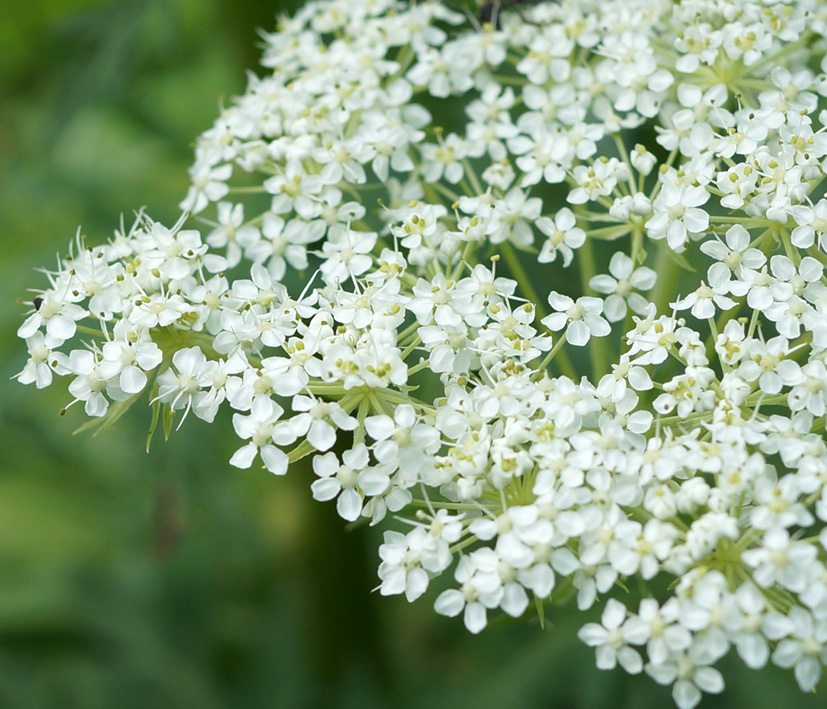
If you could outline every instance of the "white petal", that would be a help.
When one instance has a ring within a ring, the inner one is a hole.
[[[821,667],[818,660],[814,657],[810,656],[803,656],[796,664],[794,668],[794,675],[802,691],[807,692],[812,691],[820,678],[821,674]]]
[[[613,649],[607,645],[601,645],[596,648],[596,667],[601,670],[611,670],[615,668],[617,664],[617,655]]]
[[[122,372],[119,381],[120,386],[123,391],[129,394],[135,394],[143,390],[147,380],[145,373],[136,367],[132,366],[127,366]]]
[[[464,616],[464,622],[470,633],[477,634],[483,630],[487,624],[487,612],[484,606],[478,602],[472,602],[466,606]]]
[[[626,672],[630,674],[638,674],[642,671],[643,663],[640,654],[632,648],[628,647],[622,647],[617,653],[617,659],[619,663]]]
[[[604,643],[607,638],[607,632],[604,627],[597,623],[587,623],[577,633],[578,638],[588,646],[596,647]]]
[[[231,458],[229,462],[232,465],[239,468],[246,469],[250,467],[256,455],[258,450],[257,446],[251,442],[236,451]]]
[[[672,695],[675,702],[679,709],[693,709],[701,701],[701,692],[695,685],[688,681],[684,680],[678,680],[673,687]]]
[[[355,521],[361,513],[362,507],[362,499],[359,493],[356,489],[352,488],[342,492],[337,501],[337,511],[342,518],[348,521]]]
[[[519,583],[510,583],[506,585],[504,595],[500,605],[504,611],[513,617],[519,617],[524,613],[529,604],[529,600],[524,588]]]
[[[314,499],[324,502],[332,499],[341,491],[341,486],[336,479],[327,477],[317,480],[312,483],[311,488],[312,494]]]
[[[261,456],[267,470],[276,475],[283,475],[287,472],[289,461],[288,456],[280,449],[272,445],[265,445],[261,450]]]
[[[465,606],[465,602],[463,594],[459,590],[453,589],[448,589],[440,594],[435,601],[434,608],[438,614],[449,617],[454,617],[460,614]]]
[[[307,435],[307,439],[318,451],[326,451],[330,449],[336,441],[336,436],[334,428],[326,421],[317,420],[312,423]]]
[[[723,691],[725,685],[723,677],[717,669],[710,667],[698,667],[695,672],[694,679],[695,684],[703,691],[709,693],[719,693]]]
[[[379,441],[387,439],[395,431],[395,425],[393,420],[387,415],[378,415],[369,417],[365,421],[365,427],[368,434],[374,440]]]
[[[407,575],[405,591],[406,599],[411,603],[424,594],[428,587],[429,579],[427,572],[421,568],[413,568]]]
[[[608,600],[601,617],[601,621],[604,627],[608,629],[614,629],[619,627],[625,619],[627,614],[627,610],[624,604],[614,598]]]
[[[590,335],[589,329],[582,320],[577,320],[570,323],[566,331],[566,336],[567,342],[575,346],[584,346],[589,341]]]

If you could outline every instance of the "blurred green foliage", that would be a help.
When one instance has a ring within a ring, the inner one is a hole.
[[[45,283],[33,269],[53,263],[80,225],[93,243],[106,239],[120,220],[145,204],[154,218],[173,222],[186,187],[193,137],[212,122],[219,100],[244,90],[245,70],[257,65],[256,27],[273,28],[275,14],[287,6],[248,0],[5,0],[0,18],[0,324],[0,446],[0,707],[50,709],[113,707],[477,707],[668,707],[668,691],[646,679],[596,671],[591,652],[574,638],[582,614],[559,608],[543,632],[535,623],[496,623],[480,637],[469,637],[459,621],[436,617],[427,599],[413,605],[369,593],[376,584],[378,530],[345,530],[332,507],[311,502],[307,469],[279,479],[259,470],[238,471],[226,464],[235,445],[227,418],[211,427],[193,418],[167,443],[143,453],[149,410],[139,406],[103,436],[71,435],[84,418],[80,410],[57,415],[69,398],[59,385],[40,392],[9,380],[25,362],[25,347],[15,336],[30,289]],[[751,674],[735,660],[726,662],[727,692],[707,706],[821,706],[824,698],[800,696],[790,675],[772,670]]]

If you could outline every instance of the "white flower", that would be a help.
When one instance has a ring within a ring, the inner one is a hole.
[[[320,195],[325,184],[320,175],[308,174],[300,163],[296,161],[288,161],[285,166],[283,174],[274,175],[263,182],[263,186],[266,191],[273,195],[271,211],[276,214],[286,214],[294,211],[300,217],[307,220],[312,219],[317,215],[319,208],[316,198]]]
[[[822,360],[814,360],[804,365],[800,370],[800,380],[796,381],[788,396],[788,401],[791,411],[807,410],[816,417],[823,417],[827,411],[827,367]]]
[[[244,256],[253,262],[265,264],[274,280],[279,281],[284,277],[287,265],[296,270],[305,270],[308,266],[307,245],[322,236],[324,227],[319,221],[308,223],[298,219],[292,219],[288,222],[271,212],[266,212],[263,216],[260,234],[256,229],[256,238],[251,240],[252,231],[246,236],[242,233],[238,233],[237,240],[245,245]]]
[[[260,239],[260,233],[257,227],[250,225],[244,226],[244,205],[227,202],[220,202],[217,206],[217,226],[208,236],[206,240],[207,244],[215,248],[226,248],[226,259],[229,267],[234,267],[240,262],[243,249],[255,244]]]
[[[70,302],[64,302],[54,293],[48,293],[37,297],[35,310],[17,330],[18,337],[26,339],[32,337],[41,327],[45,326],[46,334],[55,344],[61,344],[75,335],[77,323],[88,315],[87,311],[79,306]]]
[[[767,394],[775,394],[781,391],[782,386],[790,386],[800,382],[802,377],[800,365],[789,357],[790,349],[788,340],[781,336],[776,336],[765,343],[758,340],[748,342],[746,352],[738,368],[738,374],[748,382],[758,381],[761,391]]]
[[[56,362],[53,356],[52,348],[59,346],[58,342],[40,332],[36,331],[33,335],[26,339],[29,358],[24,368],[16,377],[21,384],[35,383],[37,388],[43,388],[50,385],[53,379],[53,368]]]
[[[627,642],[637,645],[646,644],[646,651],[650,662],[654,665],[661,665],[670,657],[678,655],[689,648],[692,642],[692,635],[680,622],[680,610],[678,601],[674,597],[660,607],[654,598],[643,598],[640,603],[638,614],[630,617],[624,624],[624,636]]]
[[[439,435],[436,429],[423,422],[418,422],[413,406],[403,404],[395,408],[392,418],[386,415],[368,417],[365,421],[365,427],[369,436],[377,442],[373,450],[377,461],[389,464],[398,469],[405,475],[414,477],[429,464],[429,457],[436,453],[439,447]]]
[[[325,501],[337,498],[337,510],[342,519],[353,522],[360,516],[362,509],[362,497],[358,483],[359,475],[367,468],[369,461],[368,450],[364,444],[359,444],[343,454],[341,464],[333,453],[313,457],[313,471],[320,477],[311,486],[314,499]]]
[[[709,193],[701,186],[680,186],[669,183],[665,183],[653,204],[654,216],[645,223],[650,238],[661,239],[665,237],[670,248],[679,252],[684,250],[688,235],[701,233],[706,230],[709,224],[709,214],[700,208],[709,200]]]
[[[461,558],[454,575],[457,581],[462,585],[461,589],[449,589],[443,592],[437,597],[434,606],[437,613],[451,617],[464,613],[465,626],[469,631],[476,634],[482,631],[487,624],[487,610],[498,607],[503,598],[504,591],[496,571],[498,560],[493,550],[483,548]]]
[[[586,239],[586,235],[583,230],[575,226],[576,222],[574,215],[569,208],[563,208],[557,212],[554,219],[542,217],[535,222],[536,227],[547,237],[537,258],[540,263],[552,262],[556,259],[558,251],[562,256],[564,266],[568,266],[571,262],[573,257],[573,250],[582,246]]]
[[[595,201],[612,193],[618,181],[628,179],[628,169],[625,164],[612,158],[597,161],[590,166],[579,165],[573,168],[573,176],[578,186],[569,193],[567,201],[572,204],[584,204],[590,201]]]
[[[232,174],[232,165],[226,164],[216,167],[206,164],[196,164],[190,171],[193,183],[184,199],[179,205],[180,209],[194,214],[202,211],[209,203],[218,201],[228,193],[229,188],[226,182]]]
[[[413,66],[407,75],[408,80],[415,85],[427,86],[429,93],[434,97],[445,98],[453,92],[462,92],[470,88],[473,83],[470,74],[470,68],[466,57],[462,53],[455,51],[456,45],[452,45],[441,52],[430,48],[417,54],[418,63]]]
[[[674,659],[661,663],[656,664],[651,662],[646,665],[644,669],[658,684],[673,684],[672,693],[673,698],[679,709],[693,709],[701,700],[702,692],[713,693],[721,693],[725,687],[723,677],[719,671],[709,666],[710,660],[702,656],[700,652],[694,649],[698,646],[693,645],[688,652],[679,655]]]
[[[605,299],[604,308],[606,319],[610,322],[618,322],[626,316],[627,310],[627,304],[637,314],[643,314],[648,303],[646,299],[634,290],[647,291],[653,287],[657,278],[656,272],[645,266],[635,268],[632,259],[624,253],[617,251],[612,257],[609,264],[609,275],[597,275],[590,280],[589,285],[594,291],[609,296]]]
[[[800,608],[794,607],[789,614],[791,625],[789,636],[779,642],[772,656],[772,661],[781,667],[793,667],[795,677],[802,691],[812,691],[821,676],[823,664],[827,663],[827,621],[823,619],[815,620],[811,614]]]
[[[779,527],[774,527],[766,532],[762,540],[763,548],[749,549],[741,553],[744,562],[755,569],[753,578],[760,587],[767,588],[777,583],[788,590],[799,593],[804,590],[810,578],[811,567],[816,558],[817,550],[811,544],[791,541],[788,531]]]
[[[176,410],[185,409],[184,413],[179,424],[181,426],[191,408],[196,407],[196,415],[198,405],[208,394],[202,389],[211,385],[213,381],[214,369],[218,366],[214,363],[209,363],[200,348],[195,347],[179,350],[173,355],[172,362],[174,369],[170,367],[160,374],[158,378],[159,392],[158,396],[159,400],[170,405],[171,409]],[[158,355],[160,363],[160,350]]]
[[[243,440],[250,439],[248,443],[237,450],[230,459],[231,464],[240,468],[249,468],[258,453],[260,454],[266,468],[271,472],[277,475],[282,475],[287,472],[288,460],[287,455],[274,445],[273,438],[274,425],[284,411],[281,407],[268,397],[257,397],[254,401],[249,415],[244,415],[237,413],[233,415],[233,425],[237,435]]]
[[[408,601],[412,602],[426,591],[429,583],[428,573],[421,566],[423,548],[429,543],[427,532],[420,527],[416,527],[407,536],[394,531],[385,531],[384,542],[379,548],[379,554],[382,559],[379,569],[379,576],[382,581],[379,591],[383,596],[400,594],[404,592]]]
[[[744,284],[737,281],[729,282],[729,270],[722,264],[714,264],[708,270],[709,285],[701,281],[700,286],[686,297],[670,305],[677,310],[690,309],[691,314],[698,319],[708,319],[714,317],[718,309],[725,311],[735,307],[736,302],[727,296],[734,286],[743,294],[744,289],[739,288]]]
[[[84,408],[87,415],[94,417],[104,416],[110,404],[103,392],[108,382],[108,373],[100,359],[95,353],[85,350],[73,350],[68,357],[62,357],[58,359],[59,367],[69,373],[77,376],[68,386],[69,393],[73,395],[74,399],[67,407],[79,401],[85,402]]]
[[[491,206],[489,227],[485,230],[492,244],[497,244],[508,240],[521,247],[528,247],[534,244],[534,235],[530,223],[537,223],[542,207],[542,200],[538,198],[529,198],[523,190],[515,187],[509,190],[502,199],[494,201]]]
[[[439,145],[426,143],[421,146],[422,156],[422,174],[426,182],[437,182],[443,178],[451,184],[459,183],[464,174],[464,167],[462,161],[468,156],[468,145],[462,138],[452,133]]]
[[[586,644],[596,648],[596,664],[598,669],[609,670],[614,668],[619,661],[625,671],[631,674],[641,673],[643,666],[643,662],[638,652],[629,646],[622,626],[627,614],[627,608],[614,598],[608,600],[601,618],[602,626],[595,623],[589,623],[582,627],[578,633],[578,637]]]
[[[368,255],[376,243],[377,237],[375,233],[347,230],[338,241],[325,241],[322,247],[325,261],[321,267],[321,271],[326,281],[332,284],[344,281],[353,276],[358,276],[366,272],[372,265],[372,259]]]
[[[601,316],[603,309],[603,303],[602,299],[586,296],[580,297],[576,302],[569,297],[552,291],[549,296],[549,303],[557,312],[553,313],[542,320],[545,325],[555,332],[566,328],[566,341],[575,346],[582,346],[588,343],[591,336],[602,337],[608,335],[611,330],[609,323]]]
[[[754,584],[747,582],[739,586],[735,594],[735,603],[729,604],[724,619],[724,626],[731,635],[739,655],[746,665],[752,669],[759,669],[764,666],[769,658],[770,652],[768,643],[761,631],[767,604],[763,596]]]
[[[186,302],[182,296],[176,293],[171,295],[160,292],[139,299],[129,314],[130,321],[136,325],[151,328],[158,326],[166,327],[171,325],[187,314],[193,312],[193,308]]]
[[[336,403],[319,401],[311,397],[298,395],[294,397],[291,403],[293,409],[298,414],[287,420],[278,424],[275,435],[280,445],[292,444],[298,437],[306,437],[307,441],[318,451],[327,451],[333,446],[336,440],[336,429],[352,430],[357,426],[357,421],[351,417]]]

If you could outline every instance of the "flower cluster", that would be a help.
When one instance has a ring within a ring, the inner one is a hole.
[[[69,394],[104,426],[145,395],[168,433],[190,414],[211,423],[220,407],[229,407],[239,447],[229,463],[284,475],[293,461],[312,456],[312,497],[335,503],[343,520],[398,521],[379,548],[380,593],[418,599],[438,576],[435,610],[480,633],[492,613],[552,612],[570,594],[581,611],[602,603],[601,623],[585,623],[578,636],[596,649],[597,667],[647,673],[687,709],[725,685],[715,663],[733,649],[750,669],[772,664],[791,669],[805,692],[816,686],[827,659],[827,277],[827,132],[827,8],[815,0],[770,4],[749,0],[562,0],[501,9],[493,25],[435,2],[315,0],[266,36],[265,69],[198,140],[181,222],[168,229],[143,215],[102,247],[77,239],[19,331],[30,352],[19,381],[45,387],[57,376],[70,377]],[[625,590],[634,576],[640,598]]]

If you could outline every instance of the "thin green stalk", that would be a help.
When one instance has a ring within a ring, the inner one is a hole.
[[[580,275],[581,289],[584,295],[591,292],[590,281],[596,274],[596,268],[592,240],[588,236],[578,252],[578,262]],[[592,366],[592,373],[595,383],[599,381],[603,374],[609,372],[609,356],[606,337],[595,337],[590,339],[589,351],[591,356]]]
[[[86,326],[80,325],[76,325],[76,331],[80,333],[94,336],[99,337],[103,337],[103,332],[99,329],[91,328]]]
[[[408,374],[409,376],[414,374],[431,365],[428,359],[426,359],[413,366],[408,369]]]
[[[507,241],[502,244],[502,254],[505,259],[509,269],[527,299],[533,303],[535,307],[535,311],[540,319],[546,316],[548,313],[539,295],[530,280],[512,245]]]
[[[549,365],[561,350],[566,341],[566,335],[564,331],[561,336],[540,364],[532,378],[535,382],[536,381],[542,378],[543,374]]]
[[[314,452],[315,448],[306,440],[288,452],[288,462],[293,463]]]
[[[589,236],[592,238],[604,240],[616,240],[626,235],[632,231],[632,226],[629,224],[620,224],[616,225],[603,227],[597,229],[589,230]]]
[[[658,314],[666,312],[670,297],[674,294],[677,278],[680,272],[680,267],[672,256],[668,246],[663,242],[658,242],[658,252],[654,268],[657,275],[657,281],[651,293],[650,301],[656,304]]]
[[[538,319],[542,319],[548,314],[538,293],[531,282],[515,251],[509,242],[504,242],[502,246],[502,253],[511,272],[528,300],[534,304]],[[558,354],[558,364],[562,372],[574,380],[578,379],[577,374],[565,350],[561,349]]]
[[[626,163],[629,170],[628,184],[630,189],[630,193],[634,194],[636,190],[636,187],[633,176],[634,170],[624,143],[619,133],[613,133],[612,136],[619,153],[621,160]]]
[[[459,202],[460,198],[460,195],[446,186],[439,182],[429,183],[427,185],[434,189],[434,191],[441,193],[445,197],[449,199],[454,203]]]
[[[473,168],[467,158],[463,158],[462,163],[465,169],[467,176],[471,183],[476,195],[481,195],[485,193],[485,190],[480,183],[475,170]]]
[[[369,395],[362,398],[359,404],[357,416],[358,425],[354,433],[354,446],[364,442],[365,438],[365,429],[364,422],[370,408],[370,395]]]
[[[251,194],[260,193],[265,193],[268,191],[262,186],[237,186],[229,188],[229,193],[236,194],[243,194],[247,193]]]
[[[456,281],[458,279],[471,256],[477,243],[469,240],[466,245],[461,256],[454,267],[450,275],[446,274],[450,279]]]
[[[402,360],[405,360],[410,353],[421,343],[421,339],[418,335],[406,348],[400,355]]]

